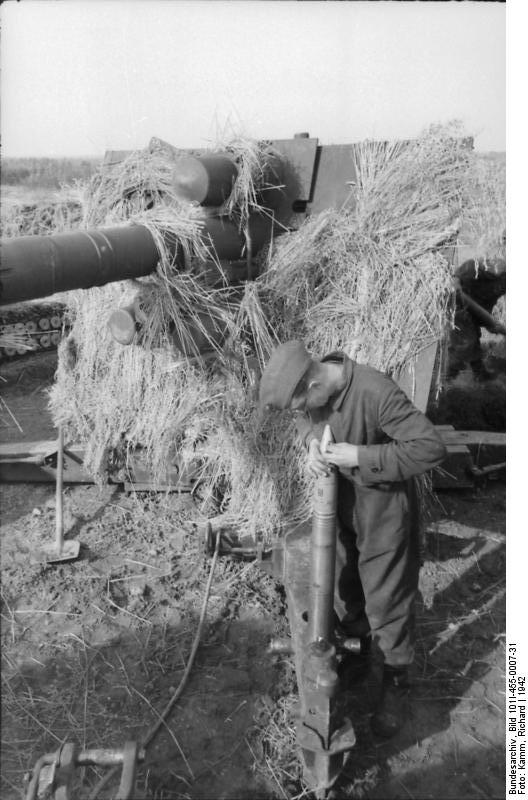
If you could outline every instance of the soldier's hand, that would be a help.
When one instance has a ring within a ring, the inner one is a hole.
[[[323,475],[328,475],[330,471],[329,467],[320,450],[320,441],[314,437],[310,442],[308,450],[308,459],[307,464],[308,470],[313,476],[317,477]]]
[[[356,445],[345,443],[329,443],[325,449],[324,456],[327,463],[340,467],[347,468],[353,468],[358,467],[358,449]]]

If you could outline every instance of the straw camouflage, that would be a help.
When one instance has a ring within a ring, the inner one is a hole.
[[[254,346],[247,347],[250,331],[259,363],[278,341],[302,340],[309,352],[328,353],[341,349],[354,359],[386,372],[409,362],[426,341],[441,340],[452,320],[453,270],[436,245],[446,239],[469,185],[474,203],[470,228],[496,237],[503,232],[504,216],[483,214],[487,192],[473,192],[467,163],[474,155],[457,146],[457,136],[448,129],[405,146],[367,143],[355,149],[354,163],[359,176],[356,202],[339,209],[329,208],[306,218],[298,228],[275,237],[266,268],[256,281],[246,281],[239,309],[226,303],[225,287],[214,288],[202,277],[201,266],[211,255],[201,234],[204,209],[178,203],[173,187],[174,159],[139,151],[130,160],[103,170],[91,186],[83,208],[84,227],[133,221],[148,227],[162,256],[158,270],[140,290],[149,293],[148,322],[144,327],[145,346],[122,347],[109,335],[99,336],[114,309],[130,303],[132,288],[127,281],[110,284],[93,292],[77,293],[69,308],[76,353],[75,367],[70,367],[65,352],[59,352],[57,380],[50,399],[54,421],[63,423],[85,446],[84,467],[99,480],[107,480],[108,453],[118,447],[127,452],[140,445],[155,481],[166,475],[167,454],[176,448],[185,467],[195,471],[197,463],[204,497],[220,497],[236,527],[260,533],[267,542],[279,527],[311,518],[311,493],[305,478],[306,451],[294,433],[290,415],[254,415],[253,377],[246,368]],[[169,326],[198,321],[203,311],[230,322],[230,345],[241,369],[225,369],[226,359],[203,363],[186,358],[166,343]],[[246,145],[238,175],[256,175],[257,182],[236,205],[241,218],[265,189],[265,157],[252,158],[253,143]],[[175,268],[165,232],[188,252],[197,274]],[[143,187],[156,191],[155,206],[146,198]],[[284,373],[292,390],[295,380],[285,368]],[[229,143],[220,150],[234,152]]]

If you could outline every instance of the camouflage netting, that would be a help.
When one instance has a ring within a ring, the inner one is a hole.
[[[309,484],[304,474],[304,456],[293,434],[292,421],[285,415],[259,416],[255,403],[259,373],[275,343],[301,336],[316,355],[338,348],[360,361],[390,371],[410,362],[417,352],[432,341],[442,341],[452,317],[451,269],[439,246],[452,238],[466,200],[474,156],[460,144],[458,129],[450,127],[428,131],[416,141],[402,145],[364,143],[356,148],[356,168],[359,179],[354,199],[344,208],[309,217],[299,230],[277,237],[260,257],[264,273],[241,289],[212,288],[188,271],[176,271],[159,232],[168,230],[183,241],[188,265],[205,256],[197,221],[205,211],[172,196],[166,153],[142,151],[92,179],[90,204],[84,215],[87,224],[148,224],[159,246],[160,263],[156,276],[71,294],[71,335],[60,348],[57,381],[50,394],[54,422],[66,425],[68,437],[86,443],[86,464],[93,475],[103,480],[109,464],[123,465],[127,451],[140,448],[154,477],[161,478],[165,468],[176,456],[195,476],[205,500],[215,500],[219,512],[227,513],[234,523],[267,539],[287,524],[309,517]],[[222,320],[228,333],[226,342],[213,360],[189,359],[175,349],[169,324],[183,317],[200,325],[202,310]],[[242,227],[256,204],[257,191],[265,177],[268,148],[240,139],[234,151],[243,181],[224,209]],[[106,325],[110,312],[129,298],[139,283],[150,297],[143,341],[125,348],[114,341]]]
[[[468,197],[461,220],[461,228],[457,242],[459,247],[469,251],[469,257],[477,259],[482,258],[491,260],[495,258],[505,258],[506,242],[506,160],[484,155],[473,157],[470,172]]]

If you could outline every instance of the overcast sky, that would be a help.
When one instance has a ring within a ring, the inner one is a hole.
[[[228,128],[258,138],[286,138],[305,130],[325,143],[351,142],[367,138],[413,137],[429,124],[461,118],[479,150],[505,150],[505,4],[478,2],[297,2],[146,0],[45,0],[17,2],[9,0],[1,6],[2,151],[4,156],[33,156],[102,155],[106,149],[143,148],[154,135],[180,146],[204,146]]]

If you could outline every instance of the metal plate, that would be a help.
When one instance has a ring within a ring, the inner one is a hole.
[[[355,183],[357,179],[353,156],[354,145],[348,144],[341,145],[325,145],[319,148],[315,182],[310,208],[311,214],[317,214],[329,208],[341,208],[347,201],[353,208],[355,195],[355,186],[350,183]]]
[[[80,542],[76,540],[63,541],[63,546],[59,554],[59,552],[55,544],[51,545],[47,545],[42,548],[43,559],[48,563],[52,563],[73,560],[79,556],[80,548]]]
[[[283,175],[283,181],[286,185],[284,192],[291,200],[309,202],[311,198],[315,164],[318,147],[318,138],[294,138],[285,140],[272,140],[270,145],[282,155],[286,164]]]
[[[432,343],[419,352],[417,356],[412,360],[401,370],[393,375],[395,381],[413,403],[422,413],[426,413],[435,363],[437,350],[437,344],[434,340]]]

